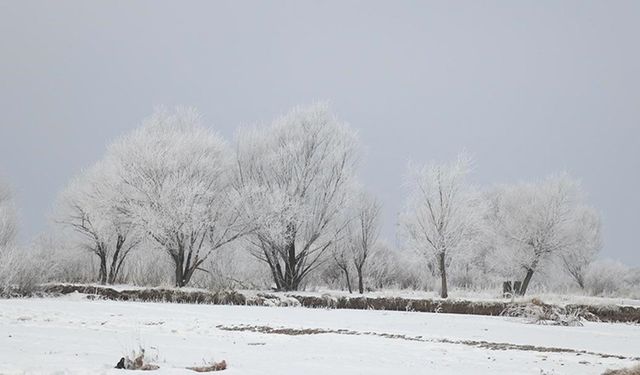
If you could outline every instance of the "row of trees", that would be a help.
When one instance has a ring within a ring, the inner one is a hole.
[[[554,176],[536,184],[528,183],[498,186],[487,191],[478,191],[465,181],[471,166],[471,160],[463,155],[451,164],[435,164],[411,168],[410,181],[410,195],[407,202],[407,208],[401,218],[401,230],[408,246],[425,254],[436,268],[441,278],[441,297],[447,298],[447,269],[452,262],[471,261],[479,255],[493,264],[493,268],[509,279],[520,273],[518,293],[524,296],[535,272],[550,262],[559,262],[580,287],[584,288],[584,276],[588,266],[594,259],[601,246],[599,217],[595,210],[586,204],[584,195],[578,183],[566,175]]]
[[[59,220],[80,235],[84,246],[98,257],[100,264],[98,277],[101,283],[114,283],[131,251],[145,241],[162,250],[174,263],[176,287],[186,286],[194,274],[215,251],[241,238],[253,255],[268,265],[278,290],[296,290],[306,276],[320,265],[331,247],[351,233],[348,229],[357,211],[350,198],[358,189],[355,183],[355,169],[358,157],[358,142],[356,133],[329,113],[326,105],[320,104],[305,108],[297,108],[267,126],[243,130],[237,136],[235,150],[213,132],[202,126],[198,114],[190,109],[157,112],[139,128],[109,146],[103,159],[72,182],[62,196]]]
[[[331,278],[333,268],[349,290],[365,291],[367,279],[384,286],[385,278],[402,279],[389,267],[399,264],[398,257],[409,259],[407,253],[391,251],[379,239],[381,206],[358,182],[356,177],[360,148],[357,132],[331,114],[326,105],[318,104],[296,109],[267,125],[240,130],[231,145],[202,124],[200,116],[191,108],[156,112],[138,128],[109,145],[103,158],[71,181],[60,197],[55,218],[73,234],[69,238],[97,260],[96,277],[101,284],[120,282],[129,259],[147,257],[148,264],[166,258],[171,264],[172,279],[177,288],[188,285],[196,273],[213,272],[222,253],[240,249],[263,264],[277,290],[299,290],[312,275]],[[578,183],[566,176],[551,177],[541,183],[498,186],[482,191],[467,183],[472,161],[463,155],[451,163],[410,166],[407,176],[408,195],[405,209],[400,215],[399,235],[404,249],[424,256],[424,273],[439,276],[442,297],[447,297],[449,270],[482,269],[481,274],[499,274],[504,280],[521,280],[520,294],[525,293],[534,274],[551,264],[563,267],[581,288],[585,286],[585,272],[601,246],[599,216],[587,205]],[[0,215],[0,246],[15,235],[15,221],[11,215]],[[0,211],[7,191],[0,189]]]

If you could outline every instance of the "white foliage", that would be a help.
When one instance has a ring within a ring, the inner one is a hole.
[[[572,279],[583,289],[585,288],[585,275],[591,263],[595,260],[602,245],[601,239],[600,218],[596,211],[589,207],[584,206],[577,209],[576,215],[573,224],[573,229],[576,234],[576,239],[560,253],[560,257],[563,268]]]
[[[360,293],[364,293],[364,282],[366,266],[372,254],[380,233],[380,215],[381,209],[380,205],[373,196],[361,189],[352,193],[355,197],[348,208],[345,214],[347,217],[347,223],[340,240],[335,243],[332,247],[332,252],[335,263],[345,274],[348,288],[351,292],[351,286],[349,275],[351,268],[355,271],[358,281],[358,289]]]
[[[270,125],[241,131],[238,137],[237,163],[238,167],[238,186],[251,192],[251,198],[247,200],[246,213],[250,221],[257,223],[257,229],[254,233],[254,243],[258,249],[255,254],[270,265],[278,288],[296,289],[306,274],[315,267],[342,227],[341,212],[347,207],[358,151],[358,140],[354,131],[332,115],[325,104],[318,104],[305,108],[296,108]]]
[[[432,289],[434,285],[434,275],[428,268],[429,264],[423,255],[411,250],[400,250],[389,244],[384,241],[378,241],[372,252],[367,268],[367,278],[369,286],[376,289],[406,289],[423,290]]]
[[[599,225],[597,216],[584,202],[584,196],[577,182],[565,175],[548,178],[540,184],[525,183],[498,187],[490,196],[488,220],[495,236],[497,253],[495,262],[500,262],[508,273],[519,273],[526,274],[523,283],[524,291],[535,271],[549,262],[555,261],[555,257],[565,256],[568,262],[572,262],[579,252],[585,251],[592,252],[599,248]]]
[[[630,271],[627,266],[619,262],[611,260],[602,260],[591,263],[585,274],[585,286],[592,295],[620,295],[627,287],[627,279],[630,275]]]
[[[118,176],[118,171],[110,159],[99,162],[72,180],[60,197],[57,217],[59,222],[70,228],[79,235],[78,243],[85,249],[96,255],[99,260],[98,280],[102,283],[112,283],[116,281],[127,257],[140,241],[140,236],[133,224],[122,212],[120,205],[122,198],[122,182]]]
[[[465,181],[471,165],[470,159],[461,154],[455,162],[448,164],[431,164],[420,167],[410,166],[409,181],[409,194],[405,210],[400,218],[400,232],[408,247],[425,255],[437,268],[442,280],[442,298],[447,296],[446,269],[453,259],[464,256],[466,252],[474,250],[475,244],[479,238],[483,208],[482,201],[479,196]]]
[[[49,280],[55,269],[54,259],[51,253],[46,249],[31,245],[31,246],[20,247],[15,245],[10,245],[0,250],[0,296],[5,296],[18,295],[22,296],[29,295],[36,290],[38,285]]]
[[[241,197],[232,187],[231,153],[226,143],[214,133],[201,125],[199,116],[193,109],[179,109],[174,112],[158,111],[145,122],[143,126],[114,143],[108,150],[107,160],[115,165],[123,184],[121,209],[134,223],[164,248],[176,265],[175,281],[177,286],[184,286],[195,272],[214,250],[237,238],[244,233],[245,225],[239,220],[238,207]]]

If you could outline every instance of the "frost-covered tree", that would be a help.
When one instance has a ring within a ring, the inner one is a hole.
[[[232,152],[224,141],[214,133],[201,125],[200,116],[193,109],[178,109],[174,112],[158,111],[146,120],[143,126],[114,143],[108,150],[107,160],[116,166],[123,185],[121,209],[138,228],[154,240],[170,257],[175,267],[175,286],[180,287],[187,285],[194,274],[215,250],[233,241],[246,233],[247,224],[241,220],[240,209],[241,196],[233,187]]]
[[[425,255],[437,270],[441,280],[441,298],[448,298],[447,281],[447,268],[453,258],[473,249],[474,243],[478,237],[482,214],[481,200],[465,180],[470,168],[471,163],[468,157],[460,155],[456,161],[448,164],[432,164],[421,167],[410,166],[408,182],[409,186],[409,196],[406,203],[406,207],[400,218],[400,229],[407,246]]]
[[[14,242],[17,231],[17,225],[16,214],[11,191],[1,180],[0,182],[0,251]]]
[[[101,284],[113,284],[119,277],[125,261],[130,253],[140,243],[140,237],[131,221],[118,209],[121,202],[119,181],[115,167],[102,160],[75,178],[61,195],[57,217],[59,222],[70,228],[79,235],[80,246],[99,257],[98,279]]]
[[[536,270],[547,262],[552,261],[555,256],[567,256],[567,261],[571,262],[569,255],[571,251],[579,248],[587,242],[589,247],[597,247],[599,226],[592,212],[584,202],[584,197],[578,183],[566,175],[548,178],[540,184],[525,183],[499,187],[491,194],[488,217],[490,225],[497,237],[498,247],[503,249],[501,258],[495,261],[510,264],[524,273],[519,293],[524,295]]]
[[[402,261],[407,260],[406,254],[401,254],[389,244],[383,241],[378,241],[372,251],[367,266],[367,277],[370,286],[378,289],[391,287],[396,288],[403,288],[408,287],[399,280],[407,274],[401,265]],[[417,256],[414,252],[410,252],[409,256]]]
[[[47,280],[51,267],[48,254],[33,249],[33,246],[18,246],[16,239],[18,225],[17,214],[11,190],[0,180],[0,296],[10,296],[15,293],[22,295],[30,295],[38,284]]]
[[[352,292],[350,276],[350,271],[355,271],[358,282],[358,290],[360,294],[364,293],[364,278],[365,266],[370,258],[379,236],[380,226],[379,220],[380,212],[380,206],[373,196],[363,191],[357,191],[352,194],[356,197],[351,200],[351,204],[347,211],[347,223],[342,233],[342,237],[332,245],[332,253],[333,259],[336,265],[344,274],[349,292]]]
[[[363,192],[356,199],[353,206],[353,214],[355,216],[351,218],[348,226],[346,235],[348,240],[349,250],[353,264],[357,274],[358,282],[358,290],[360,294],[364,293],[364,277],[365,267],[369,259],[378,239],[380,231],[380,216],[381,208],[379,203],[370,195]]]
[[[590,264],[585,273],[585,287],[592,295],[601,296],[612,296],[621,295],[626,292],[629,286],[627,282],[630,275],[630,271],[629,267],[620,262],[608,259],[596,261]]]
[[[600,220],[599,216],[595,210],[589,207],[584,206],[576,209],[575,217],[572,223],[574,227],[573,231],[578,234],[572,244],[567,246],[560,254],[561,263],[564,269],[567,273],[578,285],[581,289],[585,289],[585,277],[590,265],[594,262],[601,247],[601,232]]]
[[[269,265],[276,287],[280,290],[297,290],[305,277],[319,265],[340,231],[344,226],[342,213],[347,205],[358,152],[358,140],[354,131],[330,113],[326,105],[318,104],[305,108],[296,108],[270,125],[241,131],[238,137],[237,164],[238,170],[238,184],[242,189],[252,191],[251,198],[247,200],[247,218],[259,226],[250,238],[255,250],[253,254]]]
[[[344,275],[346,286],[350,294],[353,290],[351,282],[351,273],[353,265],[349,247],[349,245],[346,240],[336,240],[331,246],[331,254],[335,265],[340,271]]]

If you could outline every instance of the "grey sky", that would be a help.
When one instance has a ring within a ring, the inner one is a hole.
[[[358,129],[368,150],[362,170],[363,181],[381,198],[385,208],[385,236],[393,240],[397,213],[403,202],[402,178],[407,161],[448,160],[464,148],[476,157],[475,183],[486,184],[533,180],[564,170],[581,179],[591,201],[602,212],[605,244],[603,255],[639,266],[640,149],[640,1],[427,2],[423,1],[281,1],[271,2],[207,1],[0,1],[0,175],[13,185],[22,212],[23,240],[45,229],[50,206],[69,178],[101,157],[106,143],[135,126],[158,105],[193,105],[200,109],[207,123],[229,139],[238,126],[268,120],[293,106],[328,99],[335,111]]]

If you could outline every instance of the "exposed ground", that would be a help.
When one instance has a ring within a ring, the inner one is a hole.
[[[315,308],[432,312],[477,315],[497,316],[514,304],[527,304],[532,298],[520,298],[514,301],[502,299],[469,299],[451,298],[446,300],[416,295],[398,296],[368,294],[364,296],[343,294],[333,292],[329,294],[301,292],[283,293],[269,293],[250,291],[231,291],[213,292],[195,289],[134,288],[130,287],[109,287],[94,285],[48,284],[40,287],[39,292],[44,295],[58,295],[78,292],[94,295],[99,298],[124,301],[163,302],[210,304],[272,306],[299,306]],[[579,311],[588,319],[606,322],[623,322],[640,323],[640,306],[630,304],[638,301],[622,301],[618,303],[611,299],[594,299],[560,300],[553,298],[553,305],[548,303],[545,296],[541,301],[546,309],[561,306],[569,311]]]
[[[89,300],[85,294],[72,294],[61,297],[0,300],[0,374],[122,374],[122,370],[111,369],[122,356],[142,346],[161,368],[153,373],[168,374],[194,373],[184,368],[224,360],[228,363],[226,374],[455,374],[600,374],[607,369],[633,365],[639,361],[640,329],[639,325],[587,322],[581,327],[564,327],[527,324],[516,318],[414,312],[335,309],[308,309],[296,307],[233,306]]]

